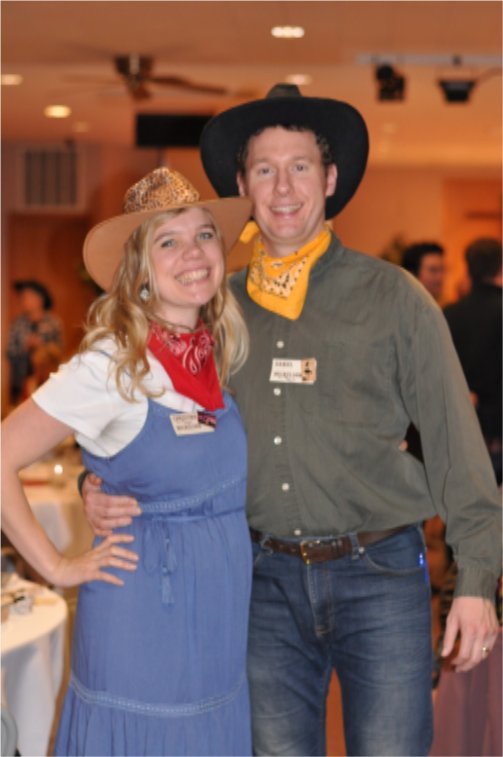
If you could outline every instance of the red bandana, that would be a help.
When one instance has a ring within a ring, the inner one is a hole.
[[[155,322],[151,325],[147,347],[163,366],[171,379],[175,390],[180,394],[189,398],[207,410],[213,411],[225,407],[214,362],[213,353],[214,340],[208,331],[204,329],[191,334],[172,334]]]

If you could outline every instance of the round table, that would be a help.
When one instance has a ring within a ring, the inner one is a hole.
[[[9,618],[3,623],[1,636],[2,702],[9,709],[17,724],[19,734],[18,749],[22,755],[46,755],[55,712],[56,701],[63,677],[65,624],[67,617],[67,606],[65,601],[55,593],[45,588],[37,595],[44,604],[34,604],[32,611],[25,615],[10,614]],[[24,588],[33,589],[37,585],[19,580],[8,586],[9,590]]]
[[[76,557],[90,548],[93,542],[93,534],[85,518],[83,503],[77,488],[77,478],[83,466],[70,465],[56,460],[52,462],[36,463],[21,471],[20,475],[25,494],[37,520],[58,551],[66,557]],[[59,465],[63,469],[61,477],[54,473],[54,468]]]
[[[76,487],[70,486],[66,490],[47,485],[42,486],[23,486],[28,501],[38,522],[58,551],[63,555],[70,558],[78,556],[91,548],[94,537],[90,527],[85,518],[83,503]]]

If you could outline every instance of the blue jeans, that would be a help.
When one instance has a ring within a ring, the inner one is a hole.
[[[325,721],[327,692],[334,667],[341,685],[346,755],[427,755],[432,741],[433,731],[431,682],[432,654],[430,589],[425,568],[420,565],[420,555],[426,552],[421,529],[414,526],[396,535],[361,550],[352,534],[353,552],[338,560],[308,565],[299,558],[273,553],[253,543],[254,567],[248,649],[248,672],[250,688],[254,753],[258,755],[326,755]]]

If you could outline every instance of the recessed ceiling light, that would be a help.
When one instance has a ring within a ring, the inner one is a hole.
[[[20,75],[14,74],[2,74],[0,80],[2,85],[9,86],[15,86],[21,84],[24,78]]]
[[[44,116],[51,118],[67,118],[71,113],[71,109],[67,106],[57,105],[49,106],[44,109]]]
[[[286,77],[285,82],[298,85],[308,85],[312,83],[312,76],[305,74],[291,74]]]
[[[73,124],[73,129],[75,132],[82,133],[87,132],[89,129],[89,124],[86,122],[77,122]]]
[[[272,28],[271,33],[273,37],[280,38],[300,38],[304,36],[305,32],[302,27],[286,26],[277,26]]]

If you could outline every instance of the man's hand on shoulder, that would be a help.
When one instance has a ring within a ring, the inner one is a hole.
[[[140,515],[141,511],[135,499],[126,496],[108,495],[101,491],[102,479],[92,473],[88,473],[82,485],[82,494],[84,505],[84,510],[86,518],[96,536],[108,536],[112,534],[112,529],[129,525],[132,521],[132,516]]]
[[[442,657],[449,657],[454,647],[458,632],[462,635],[458,652],[452,663],[457,672],[466,672],[475,667],[481,660],[486,658],[493,647],[499,631],[499,627],[493,603],[486,599],[478,597],[459,597],[454,599],[447,619]]]

